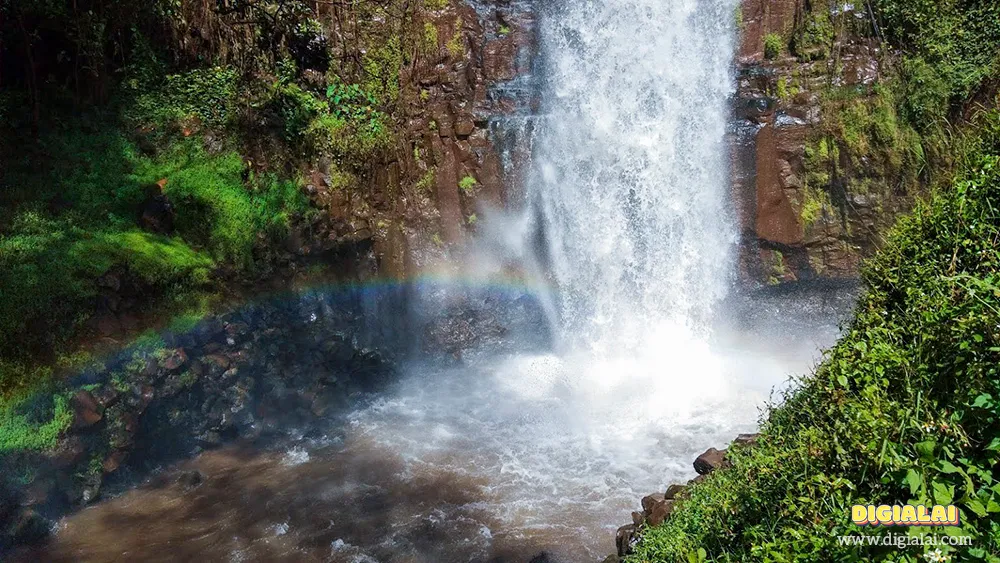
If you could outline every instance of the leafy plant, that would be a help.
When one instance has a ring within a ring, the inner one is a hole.
[[[770,33],[764,37],[764,55],[766,59],[775,59],[780,55],[784,47],[784,41],[780,34]]]

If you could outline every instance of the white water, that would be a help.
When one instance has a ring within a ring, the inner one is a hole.
[[[794,313],[777,309],[767,323],[738,330],[720,303],[730,285],[734,233],[727,195],[725,131],[733,46],[735,0],[563,0],[544,13],[538,29],[545,86],[524,216],[512,218],[493,246],[510,249],[554,289],[551,316],[559,342],[556,352],[478,358],[453,369],[413,368],[399,385],[373,404],[350,413],[345,431],[334,429],[318,444],[305,439],[276,461],[208,458],[201,463],[212,483],[211,464],[242,468],[207,506],[221,507],[222,519],[195,503],[194,513],[208,512],[203,522],[178,511],[172,494],[145,524],[150,535],[175,528],[212,545],[203,549],[196,542],[151,544],[185,546],[195,555],[231,550],[232,560],[377,561],[392,563],[524,562],[544,550],[560,563],[595,563],[614,550],[614,530],[629,520],[641,497],[693,477],[692,459],[709,446],[723,447],[738,433],[754,429],[759,407],[773,386],[806,369],[819,345],[832,341],[836,320],[786,324]],[[277,494],[252,511],[243,506],[255,490]],[[90,535],[83,524],[83,540],[63,537],[72,553]],[[172,514],[178,522],[162,527],[159,520]],[[544,233],[540,249],[531,230]]]
[[[547,85],[543,102],[549,106],[536,141],[535,169],[529,189],[532,204],[540,209],[548,247],[549,269],[559,287],[563,335],[578,344],[647,349],[650,328],[676,324],[700,333],[710,317],[714,303],[725,293],[730,275],[730,256],[735,234],[727,201],[727,153],[723,140],[728,114],[727,97],[733,89],[732,68],[735,0],[603,0],[565,3],[540,24],[542,69]]]
[[[760,406],[773,386],[808,367],[816,349],[813,339],[721,338],[712,332],[727,316],[716,308],[731,284],[735,234],[727,197],[729,190],[725,133],[731,91],[735,0],[592,0],[561,3],[543,15],[539,28],[544,113],[537,125],[525,216],[502,236],[522,235],[520,256],[538,254],[524,262],[540,278],[555,286],[552,315],[559,343],[557,353],[517,356],[444,371],[412,374],[398,391],[353,418],[354,430],[367,444],[401,456],[412,475],[451,475],[476,484],[480,501],[446,510],[446,518],[478,521],[490,532],[472,541],[482,543],[483,557],[500,546],[529,545],[570,563],[597,560],[613,551],[614,529],[627,522],[641,497],[692,477],[692,458],[710,445],[722,447],[738,433],[754,430]]]

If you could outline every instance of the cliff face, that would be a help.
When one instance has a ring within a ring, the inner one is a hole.
[[[443,263],[473,233],[484,208],[503,207],[510,197],[506,187],[516,186],[517,163],[525,160],[528,143],[508,138],[517,134],[498,125],[505,117],[523,111],[530,102],[513,81],[528,74],[534,41],[532,12],[517,3],[445,3],[441,9],[424,12],[423,33],[427,49],[411,66],[404,68],[401,77],[399,138],[395,152],[357,191],[338,189],[328,164],[321,161],[311,175],[310,189],[325,213],[314,225],[306,245],[323,250],[361,243],[372,246],[380,275],[398,278],[409,277],[424,269]],[[502,147],[513,146],[507,155],[501,155]]]
[[[873,171],[865,164],[871,156],[851,153],[843,130],[828,123],[828,109],[842,97],[858,98],[856,103],[870,105],[886,68],[887,54],[883,53],[870,25],[869,14],[860,8],[830,13],[826,6],[810,8],[804,0],[743,0],[739,14],[740,40],[737,59],[738,82],[732,131],[733,187],[741,234],[740,259],[742,278],[771,284],[804,279],[857,277],[860,260],[874,251],[882,234],[898,215],[912,208],[912,191],[889,186],[890,177],[900,172]]]

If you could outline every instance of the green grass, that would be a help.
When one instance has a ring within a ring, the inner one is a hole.
[[[51,132],[39,142],[44,155],[24,154],[4,178],[16,189],[4,192],[0,236],[0,287],[4,287],[4,299],[0,300],[0,357],[20,357],[54,349],[74,335],[93,310],[98,290],[96,279],[111,270],[124,275],[152,298],[207,287],[217,266],[224,265],[231,271],[253,273],[261,240],[272,241],[284,235],[293,216],[305,214],[309,204],[295,182],[249,175],[241,158],[234,150],[211,155],[202,148],[200,138],[174,139],[152,155],[143,155],[129,139],[113,131],[88,132],[84,126]],[[176,209],[176,233],[166,236],[140,230],[137,224],[140,206],[151,184],[166,178],[165,192]],[[0,373],[0,388],[6,378]]]
[[[993,241],[1000,240],[1000,165],[1000,116],[994,115],[984,128],[989,133],[955,184],[937,194],[896,227],[879,253],[865,265],[864,280],[868,288],[846,333],[813,374],[803,378],[765,418],[757,447],[732,452],[733,468],[717,472],[691,492],[664,526],[647,531],[630,562],[698,560],[700,549],[710,561],[923,561],[922,549],[853,548],[837,545],[837,535],[889,533],[887,528],[859,528],[850,523],[851,504],[958,504],[963,526],[951,529],[909,528],[891,531],[910,535],[971,534],[976,547],[962,551],[962,561],[1000,561],[1000,293],[1000,249]]]
[[[19,400],[0,403],[0,454],[12,451],[42,450],[54,447],[59,437],[72,423],[73,417],[67,397],[61,393],[47,396],[37,395]]]

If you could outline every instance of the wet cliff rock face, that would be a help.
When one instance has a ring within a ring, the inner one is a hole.
[[[733,185],[741,235],[740,261],[742,278],[771,284],[804,279],[857,277],[860,260],[873,251],[885,230],[899,214],[911,208],[912,196],[889,187],[884,177],[873,181],[859,166],[851,166],[837,132],[826,126],[831,102],[842,91],[863,97],[876,88],[883,75],[884,54],[863,5],[842,6],[831,12],[825,2],[811,6],[804,0],[743,0],[737,19],[741,31],[737,60],[738,80],[732,131]]]
[[[324,250],[347,243],[371,241],[380,274],[401,279],[446,260],[477,227],[485,209],[503,206],[509,197],[504,188],[518,184],[513,177],[526,155],[513,153],[503,157],[497,147],[506,144],[527,148],[527,143],[503,142],[504,133],[496,122],[527,108],[531,100],[510,84],[528,73],[534,41],[532,12],[517,2],[468,2],[455,0],[421,11],[422,47],[411,65],[405,66],[400,78],[398,143],[395,152],[357,191],[341,190],[323,162],[312,173],[309,189],[325,210],[324,225],[334,225],[325,232],[313,233],[312,240],[326,241]]]

